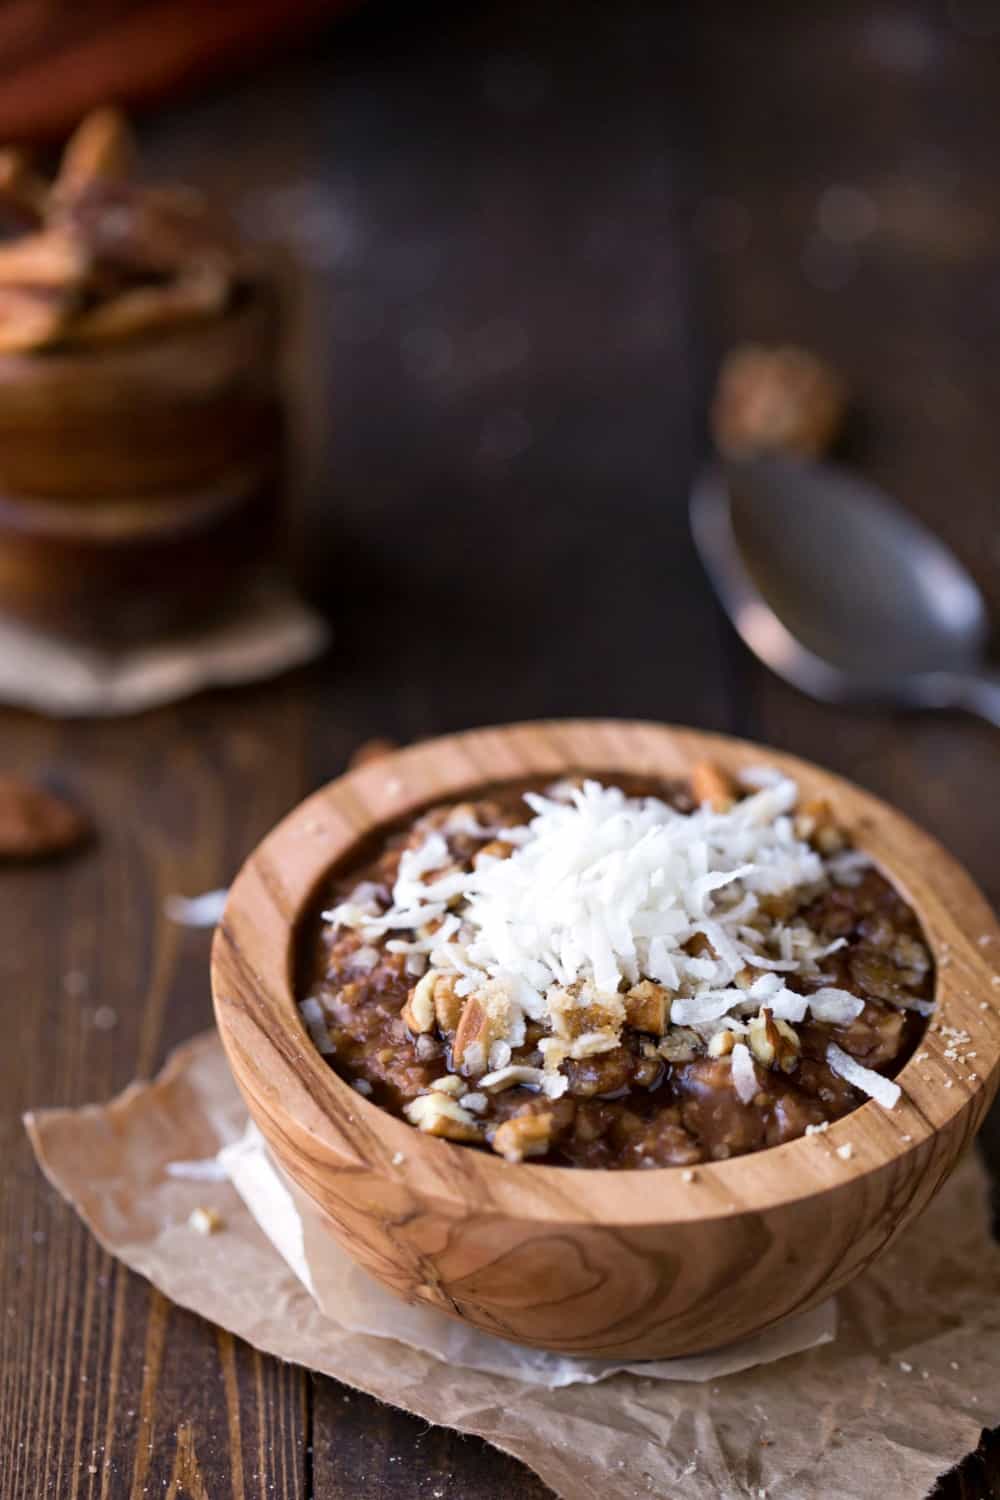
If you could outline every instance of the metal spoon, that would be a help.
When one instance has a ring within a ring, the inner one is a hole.
[[[985,601],[974,582],[943,544],[874,486],[831,465],[781,456],[706,469],[696,484],[691,501],[692,530],[700,556],[730,618],[747,646],[776,673],[811,696],[834,702],[873,702],[923,708],[962,708],[1000,726],[1000,674],[983,660],[989,625]]]

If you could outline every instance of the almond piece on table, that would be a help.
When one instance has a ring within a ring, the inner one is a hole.
[[[37,785],[13,774],[0,774],[0,859],[12,860],[40,858],[63,852],[81,843],[91,831],[86,819],[65,800]]]

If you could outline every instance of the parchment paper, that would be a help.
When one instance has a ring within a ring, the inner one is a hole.
[[[129,715],[191,695],[207,687],[231,685],[273,676],[318,656],[331,639],[327,623],[277,577],[260,578],[224,616],[188,633],[128,649],[98,649],[0,617],[0,702],[60,717]]]
[[[103,1245],[182,1305],[204,1314],[267,1352],[301,1363],[437,1423],[478,1434],[528,1463],[565,1500],[635,1500],[636,1496],[681,1497],[685,1500],[921,1500],[937,1477],[977,1444],[982,1426],[997,1422],[1000,1398],[1000,1251],[989,1238],[984,1172],[970,1155],[925,1215],[878,1264],[840,1295],[837,1339],[818,1348],[709,1381],[654,1379],[647,1373],[622,1373],[596,1383],[548,1387],[524,1379],[455,1366],[407,1343],[350,1331],[319,1309],[310,1293],[259,1228],[231,1182],[168,1175],[168,1162],[203,1160],[242,1139],[246,1117],[213,1034],[180,1048],[153,1085],[133,1085],[111,1105],[37,1112],[26,1121],[40,1163],[54,1185],[75,1205]],[[207,1238],[194,1232],[187,1221],[195,1206],[213,1207],[223,1218],[223,1229]]]

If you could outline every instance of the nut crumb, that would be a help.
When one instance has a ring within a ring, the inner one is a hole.
[[[912,1373],[913,1368],[912,1364],[902,1360],[898,1362],[898,1367],[900,1371],[906,1374]]]
[[[848,1142],[836,1148],[836,1154],[841,1160],[848,1161],[853,1157],[854,1151],[853,1145]]]
[[[209,1207],[199,1206],[193,1210],[188,1219],[188,1227],[198,1233],[206,1236],[217,1232],[224,1227],[224,1221],[217,1211]]]
[[[683,1170],[681,1175],[684,1182],[689,1183],[696,1181],[696,1174],[693,1169],[688,1168]]]
[[[406,1158],[403,1152],[399,1151],[396,1151],[391,1159],[392,1164],[397,1166],[401,1165],[405,1162]]]

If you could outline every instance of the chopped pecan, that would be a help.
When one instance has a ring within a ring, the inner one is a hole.
[[[637,1030],[660,1036],[666,1032],[669,1022],[671,994],[665,987],[650,980],[644,980],[627,991],[625,998],[625,1013],[628,1024]]]
[[[506,1029],[504,1009],[489,1005],[485,996],[473,993],[465,1001],[458,1024],[453,1045],[453,1065],[466,1075],[482,1074],[490,1067],[503,1066],[509,1055],[498,1064],[491,1059],[493,1044],[502,1040]]]
[[[456,976],[441,974],[435,977],[433,988],[433,997],[434,1011],[438,1026],[443,1033],[452,1034],[457,1030],[465,1000],[456,993]]]
[[[503,1156],[510,1162],[517,1163],[528,1157],[545,1155],[550,1147],[553,1123],[553,1113],[518,1115],[502,1123],[495,1132],[490,1143],[494,1151]]]
[[[748,1045],[756,1060],[768,1067],[774,1067],[790,1073],[797,1065],[800,1051],[800,1043],[797,1033],[786,1021],[773,1018],[771,1011],[764,1007],[749,1023]]]
[[[727,811],[737,799],[738,789],[732,777],[716,764],[707,760],[696,763],[692,769],[689,778],[692,795],[699,806],[708,803],[715,811],[722,812]]]
[[[679,1026],[671,1026],[657,1047],[659,1055],[669,1062],[680,1063],[692,1061],[704,1048],[700,1037],[693,1029]]]
[[[728,1029],[723,1029],[714,1033],[708,1043],[707,1052],[710,1057],[718,1058],[728,1055],[732,1052],[736,1042],[736,1034]]]
[[[457,1141],[482,1141],[482,1135],[473,1116],[447,1093],[434,1091],[417,1097],[404,1106],[404,1113],[409,1121],[425,1133]]]
[[[423,1034],[431,1031],[435,1023],[435,1014],[433,996],[434,983],[438,972],[431,969],[424,974],[410,992],[400,1014],[407,1028],[414,1034]]]
[[[846,841],[845,836],[836,824],[831,806],[825,798],[816,798],[804,804],[795,818],[794,828],[797,837],[808,842],[819,852],[825,855],[837,853],[845,847]]]

